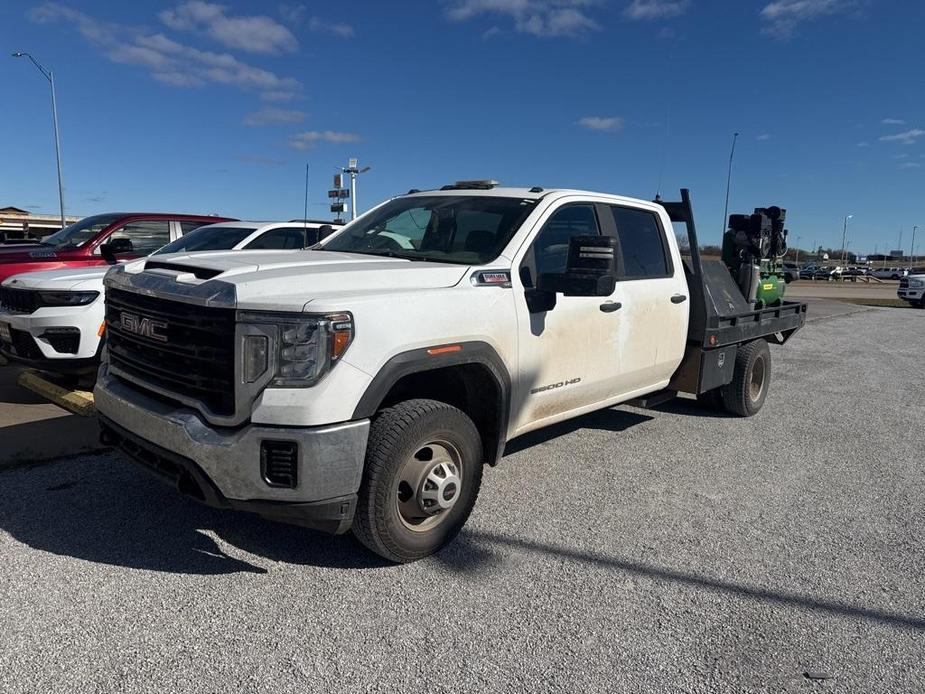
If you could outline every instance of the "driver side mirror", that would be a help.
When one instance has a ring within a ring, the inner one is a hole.
[[[616,282],[616,256],[618,241],[614,236],[583,235],[570,238],[566,269],[565,273],[540,273],[537,279],[537,289],[542,292],[575,296],[604,297],[613,293]]]
[[[123,237],[110,240],[100,246],[100,252],[103,258],[110,264],[116,264],[117,260],[116,255],[130,253],[134,252],[134,246],[131,239]]]
[[[318,228],[318,240],[319,242],[323,240],[329,236],[334,233],[335,229],[331,224],[325,224]]]

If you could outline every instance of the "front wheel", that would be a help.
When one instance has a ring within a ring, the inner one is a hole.
[[[353,524],[353,534],[370,550],[393,562],[410,562],[433,554],[453,540],[470,515],[480,487],[482,472],[482,447],[480,435],[471,419],[459,409],[438,401],[414,398],[380,411],[371,424],[364,474],[358,496],[357,509]]]
[[[762,338],[739,347],[736,356],[732,381],[722,388],[723,407],[730,413],[744,417],[754,416],[762,408],[769,389],[771,376],[771,365],[770,352],[767,342]]]

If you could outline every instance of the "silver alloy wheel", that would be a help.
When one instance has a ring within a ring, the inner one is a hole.
[[[457,502],[462,489],[461,456],[456,447],[445,441],[433,441],[420,446],[415,453],[406,460],[399,471],[395,493],[398,515],[405,527],[416,532],[429,531],[442,522]]]

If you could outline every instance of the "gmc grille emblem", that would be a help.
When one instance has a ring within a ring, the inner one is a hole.
[[[161,342],[168,342],[167,336],[158,330],[166,330],[168,323],[163,321],[154,320],[147,317],[142,317],[130,313],[122,312],[120,315],[120,325],[121,329],[127,332],[145,337],[149,339]]]

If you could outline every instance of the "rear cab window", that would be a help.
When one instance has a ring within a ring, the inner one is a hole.
[[[610,205],[609,209],[613,217],[619,244],[618,280],[631,280],[665,278],[673,276],[674,269],[664,231],[656,213],[645,209],[614,205]]]

